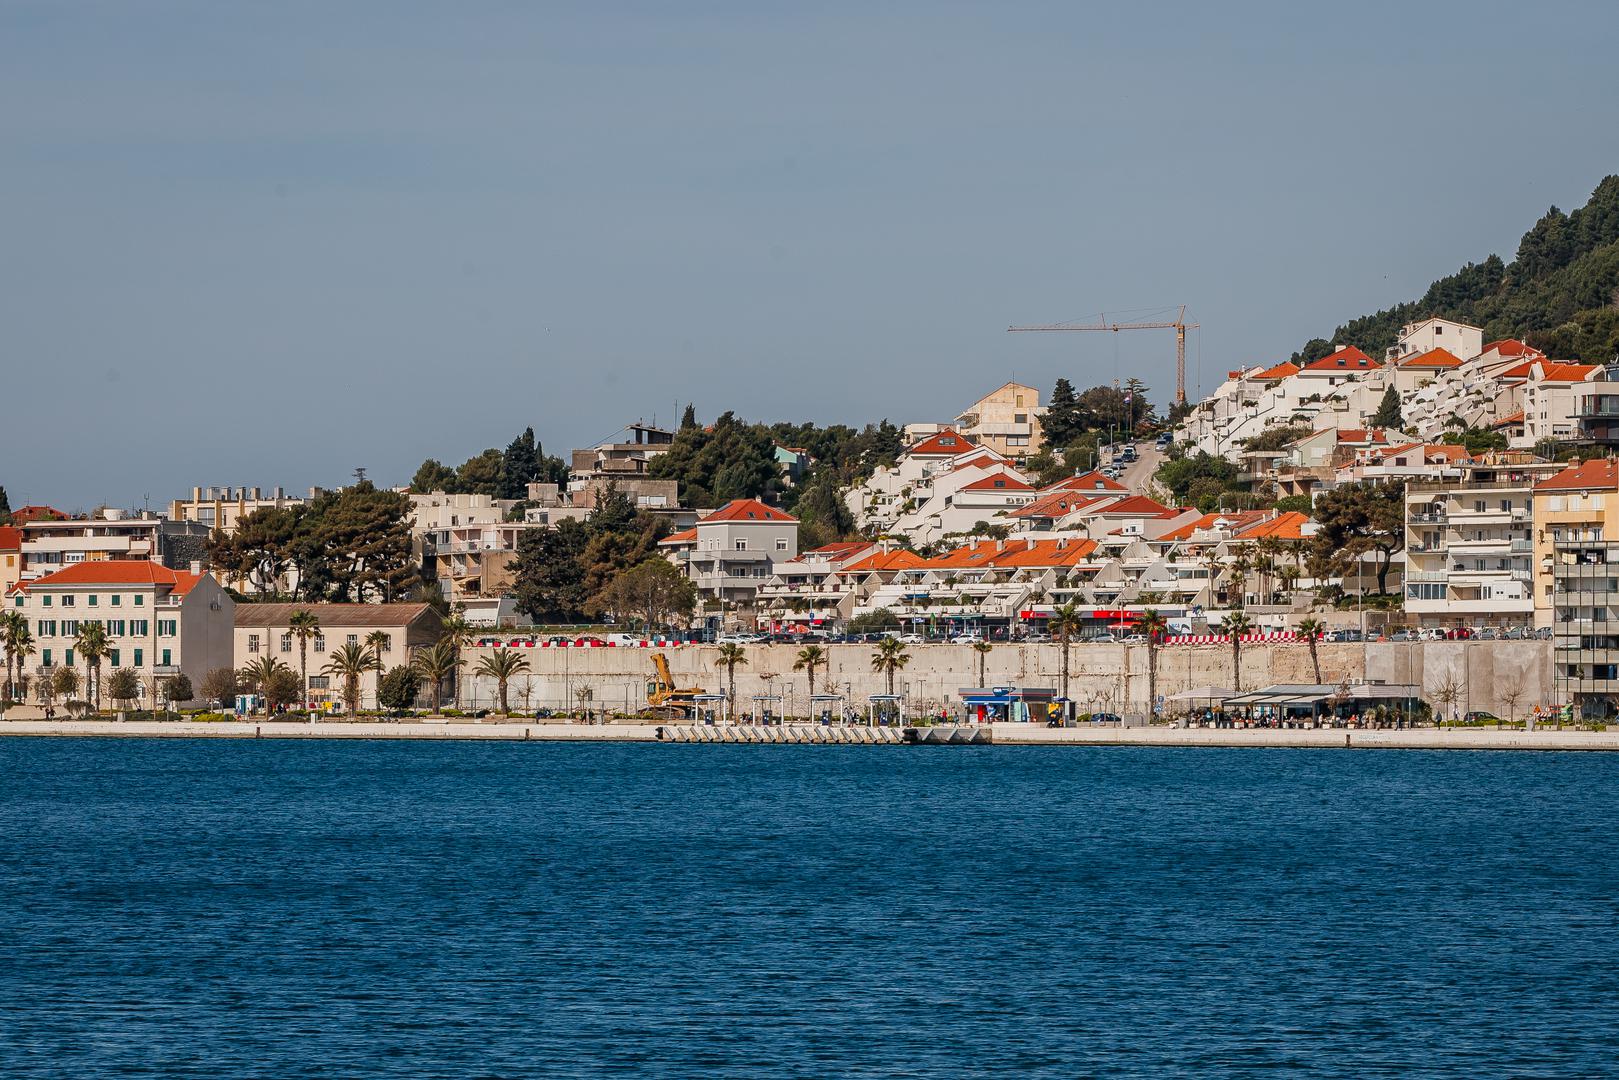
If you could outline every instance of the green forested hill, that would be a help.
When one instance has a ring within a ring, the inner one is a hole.
[[[1311,361],[1331,352],[1335,344],[1355,344],[1375,357],[1394,344],[1400,326],[1436,315],[1483,327],[1486,341],[1509,337],[1521,338],[1558,360],[1609,364],[1619,352],[1619,176],[1608,176],[1600,183],[1585,206],[1566,215],[1554,206],[1524,235],[1511,264],[1494,254],[1433,283],[1421,300],[1402,304],[1340,325],[1330,340],[1317,337],[1293,357]]]

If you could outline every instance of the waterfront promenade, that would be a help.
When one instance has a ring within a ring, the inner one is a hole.
[[[1619,729],[1598,732],[1572,729],[1525,731],[1465,728],[1390,730],[1304,729],[1228,729],[1090,726],[1057,730],[1037,724],[988,724],[994,744],[1018,746],[1144,746],[1359,749],[1552,750],[1619,751]],[[340,739],[623,742],[659,742],[656,722],[597,724],[525,721],[380,722],[324,720],[317,723],[251,720],[214,722],[85,720],[21,721],[0,721],[0,737],[56,737]],[[781,730],[722,725],[745,733]],[[769,742],[777,739],[744,737],[732,741]]]

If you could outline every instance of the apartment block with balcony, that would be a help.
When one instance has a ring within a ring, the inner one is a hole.
[[[155,703],[158,684],[167,677],[185,674],[195,687],[210,670],[233,666],[231,639],[235,605],[229,595],[196,563],[187,570],[173,570],[147,560],[127,559],[82,562],[19,584],[6,603],[24,613],[35,636],[35,694],[58,667],[83,663],[75,654],[75,639],[83,622],[100,622],[112,646],[102,665],[103,679],[112,669],[129,668],[141,679],[146,705]]]
[[[1535,484],[1561,471],[1560,465],[1538,462],[1501,463],[1481,461],[1453,463],[1444,479],[1410,481],[1406,490],[1405,610],[1422,626],[1439,627],[1529,625],[1535,617],[1533,539]]]
[[[235,531],[243,517],[263,509],[286,508],[303,505],[319,497],[321,489],[311,488],[307,497],[289,495],[282,488],[266,489],[255,487],[193,487],[190,499],[173,499],[168,516],[170,520],[196,523],[231,534]]]
[[[204,557],[211,528],[198,522],[171,521],[149,513],[130,515],[115,509],[106,509],[89,518],[31,520],[20,524],[20,580],[30,581],[80,563],[108,560],[139,560],[157,563],[176,570]]]
[[[750,607],[755,603],[759,590],[774,576],[776,566],[793,560],[798,554],[798,520],[780,510],[751,499],[734,500],[698,521],[691,546],[673,549],[671,557],[696,587],[700,601]]]
[[[1035,387],[1009,381],[968,407],[955,421],[955,429],[974,444],[988,447],[1009,458],[1020,462],[1040,450],[1042,443],[1040,419],[1045,410],[1040,404],[1040,393]]]
[[[1596,459],[1572,464],[1537,484],[1535,509],[1536,625],[1552,627],[1554,676],[1560,704],[1571,705],[1578,717],[1611,718],[1619,697],[1619,464],[1612,459]]]

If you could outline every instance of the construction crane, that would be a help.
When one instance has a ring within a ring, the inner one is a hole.
[[[1185,350],[1187,330],[1198,328],[1199,324],[1185,322],[1185,305],[1180,305],[1178,315],[1171,321],[1110,322],[1103,312],[1095,323],[1066,323],[1047,325],[1009,326],[1009,332],[1084,331],[1111,331],[1173,328],[1176,332],[1177,358],[1175,403],[1182,405],[1186,404],[1185,381]]]

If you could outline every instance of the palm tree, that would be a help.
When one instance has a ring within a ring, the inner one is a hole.
[[[813,699],[815,695],[815,675],[817,668],[824,667],[828,664],[828,658],[824,649],[818,645],[808,645],[800,650],[793,665],[793,671],[806,671],[808,679],[809,698]]]
[[[1297,633],[1303,636],[1308,646],[1313,670],[1314,680],[1317,685],[1322,685],[1322,677],[1318,654],[1318,640],[1326,628],[1321,621],[1313,617],[1308,617],[1300,621],[1297,628]]]
[[[447,641],[441,640],[433,645],[419,650],[412,659],[411,666],[424,680],[429,682],[433,690],[433,708],[435,715],[440,711],[443,684],[456,670],[456,658],[453,648]]]
[[[441,626],[440,640],[448,643],[451,647],[454,659],[454,682],[452,686],[453,694],[457,707],[461,705],[461,685],[462,650],[473,642],[476,633],[474,628],[459,611],[452,614],[444,620]]]
[[[513,676],[528,671],[530,666],[528,658],[518,651],[510,648],[502,648],[480,658],[475,668],[476,674],[495,679],[497,683],[500,709],[503,716],[509,716],[508,693],[509,682]]]
[[[292,613],[289,619],[289,630],[298,641],[300,665],[300,677],[302,685],[302,705],[305,709],[309,707],[309,687],[307,667],[307,651],[309,641],[320,633],[320,624],[317,616],[311,611],[301,609]],[[311,722],[315,718],[311,711]]]
[[[1240,668],[1241,642],[1242,636],[1253,628],[1253,623],[1241,610],[1230,613],[1222,619],[1218,625],[1221,632],[1229,636],[1233,654],[1233,691],[1241,694]]]
[[[25,657],[31,652],[32,637],[26,616],[16,610],[0,613],[0,645],[6,649],[7,670],[5,693],[0,696],[9,700],[17,698],[16,685],[23,673]]]
[[[100,621],[87,621],[80,624],[75,640],[75,646],[86,665],[86,688],[94,711],[100,713],[100,680],[99,676],[101,660],[110,652],[110,643],[104,627]]]
[[[341,678],[343,685],[343,697],[349,716],[353,716],[358,712],[361,677],[375,666],[375,659],[369,649],[357,643],[345,643],[332,654],[323,669],[324,674]]]
[[[15,678],[13,674],[14,667],[20,666],[20,659],[18,655],[18,643],[22,634],[27,632],[28,626],[26,617],[20,612],[13,610],[0,613],[0,645],[6,649],[6,684],[4,693],[0,696],[11,701],[15,695]]]
[[[385,666],[383,658],[384,654],[391,645],[391,636],[387,631],[379,630],[374,630],[365,637],[364,643],[371,651],[374,664],[373,669],[376,674],[376,706],[381,707],[380,696],[381,684]]]
[[[728,697],[727,720],[734,723],[736,698],[735,681],[735,667],[748,663],[744,648],[736,643],[727,643],[719,646],[717,657],[719,664],[726,669],[728,680]]]
[[[267,706],[269,696],[266,689],[279,670],[286,669],[286,666],[272,656],[261,656],[240,669],[238,675],[244,689],[253,691],[265,697]]]
[[[894,686],[896,673],[907,665],[911,657],[905,650],[905,644],[895,637],[886,637],[879,644],[871,659],[872,671],[883,673],[886,677],[887,695],[891,698],[895,696]]]
[[[1157,610],[1149,608],[1143,611],[1136,621],[1136,629],[1147,637],[1148,673],[1148,717],[1153,717],[1156,713],[1157,691],[1157,652],[1163,638],[1169,630],[1168,620]]]
[[[1055,607],[1047,627],[1057,633],[1061,648],[1060,687],[1060,698],[1065,702],[1069,699],[1070,647],[1073,636],[1083,628],[1083,616],[1080,608],[1074,602]]]
[[[28,657],[37,652],[33,636],[24,619],[17,636],[7,643],[8,658],[14,658],[16,666],[16,675],[10,690],[20,699],[26,695],[25,663]]]
[[[982,687],[986,686],[986,670],[987,658],[993,649],[993,644],[987,640],[980,640],[972,643],[971,647],[978,656],[978,686]]]

